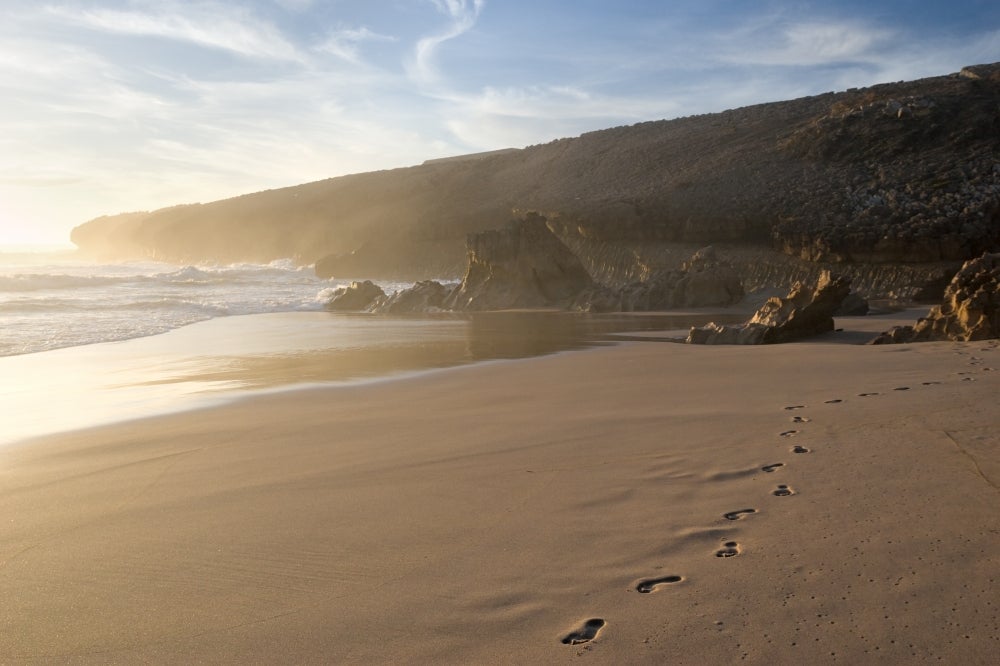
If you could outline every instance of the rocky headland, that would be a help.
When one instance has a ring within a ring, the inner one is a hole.
[[[891,83],[702,115],[614,128],[517,150],[429,162],[415,167],[353,175],[209,203],[98,218],[76,228],[71,238],[85,253],[112,258],[152,257],[173,261],[265,261],[290,256],[326,277],[408,280],[458,280],[470,270],[468,237],[478,238],[477,255],[502,241],[489,235],[507,224],[514,209],[540,211],[548,228],[590,277],[590,287],[575,266],[567,282],[539,287],[534,297],[506,295],[491,276],[471,291],[447,294],[445,307],[545,307],[555,303],[585,309],[638,309],[682,306],[691,302],[688,293],[707,294],[706,289],[683,263],[709,243],[742,284],[727,280],[714,299],[722,302],[740,292],[815,281],[825,269],[846,277],[864,297],[936,302],[962,262],[1000,246],[1000,63],[968,67],[957,73],[909,82]]]

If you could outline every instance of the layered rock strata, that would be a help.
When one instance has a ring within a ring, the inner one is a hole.
[[[618,288],[601,285],[583,292],[573,302],[574,309],[591,312],[632,311],[658,311],[694,307],[725,307],[739,302],[745,294],[741,278],[729,263],[719,258],[714,247],[709,246],[698,251],[678,269],[655,272],[649,278],[627,284]]]

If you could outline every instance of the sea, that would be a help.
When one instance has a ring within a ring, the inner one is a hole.
[[[284,259],[262,264],[249,263],[182,265],[155,261],[105,263],[86,260],[70,249],[0,248],[0,444],[70,430],[212,405],[256,393],[377,381],[473,363],[515,359],[615,343],[633,333],[684,328],[705,323],[710,315],[589,315],[577,313],[519,312],[391,316],[329,312],[324,308],[334,291],[352,279],[318,279],[312,268]],[[376,281],[387,293],[408,287],[411,283]]]

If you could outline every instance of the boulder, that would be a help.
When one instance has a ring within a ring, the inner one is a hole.
[[[457,310],[492,310],[518,308],[565,307],[580,293],[595,284],[581,262],[550,230],[545,217],[536,213],[526,213],[523,219],[512,221],[506,228],[471,234],[467,240],[468,269],[460,285],[445,300],[444,307]]]
[[[381,288],[370,281],[352,282],[347,286],[337,288],[330,299],[325,305],[326,309],[336,311],[364,311],[370,308],[380,299],[385,299],[385,293]]]
[[[969,341],[1000,338],[1000,253],[987,253],[980,257],[966,262],[945,289],[943,304],[931,308],[926,317],[922,318],[913,326],[896,327],[881,334],[871,344],[886,344],[928,341]]]
[[[443,309],[445,299],[451,293],[452,289],[436,281],[428,280],[415,283],[412,287],[400,291],[377,302],[372,309],[376,312],[391,314],[401,314],[433,312]]]
[[[688,344],[769,344],[787,342],[831,331],[834,327],[833,316],[850,292],[850,280],[839,276],[834,276],[828,271],[822,271],[815,288],[810,288],[802,283],[796,283],[786,298],[772,297],[746,323],[736,326],[721,326],[713,323],[701,328],[692,328],[687,339]]]

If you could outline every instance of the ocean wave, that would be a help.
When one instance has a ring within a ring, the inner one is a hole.
[[[0,275],[0,292],[14,292],[47,291],[65,289],[76,289],[109,286],[137,280],[136,276],[75,275],[59,273],[53,274],[20,273],[11,275]]]
[[[221,265],[180,265],[149,261],[120,264],[86,264],[82,262],[9,266],[0,266],[0,312],[5,324],[0,330],[0,356],[142,337],[161,333],[197,322],[227,316],[322,310],[331,290],[346,283],[318,278],[310,267],[300,266],[288,258],[264,264],[240,263]],[[409,283],[377,282],[388,293],[407,287]]]

